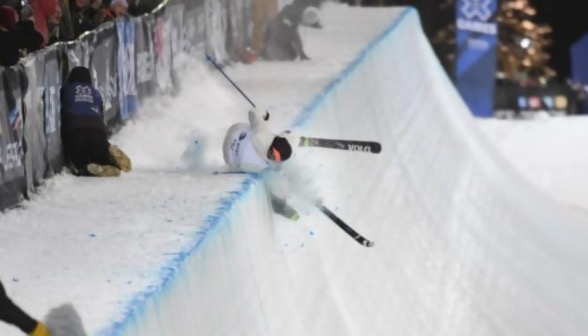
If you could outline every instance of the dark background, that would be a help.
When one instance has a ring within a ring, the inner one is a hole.
[[[588,0],[530,0],[531,5],[537,10],[536,22],[550,25],[553,30],[552,38],[553,44],[549,50],[552,58],[549,65],[558,72],[559,78],[568,78],[571,72],[570,65],[570,46],[588,32]],[[431,37],[436,31],[454,19],[454,11],[443,11],[439,10],[440,5],[446,1],[443,0],[361,0],[362,5],[367,6],[413,6],[419,11],[425,32]],[[343,0],[341,1],[355,6],[356,0]]]

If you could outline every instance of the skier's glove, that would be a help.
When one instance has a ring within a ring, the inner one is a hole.
[[[38,322],[37,326],[36,327],[32,333],[31,332],[30,336],[51,336],[51,334],[47,328],[42,322]]]

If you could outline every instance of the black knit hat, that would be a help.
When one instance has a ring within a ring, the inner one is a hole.
[[[79,83],[83,83],[87,84],[92,85],[92,81],[90,72],[88,68],[80,66],[81,67],[76,67],[71,71],[68,79],[68,83],[76,82]]]
[[[273,149],[277,150],[280,154],[280,160],[278,161],[285,161],[289,159],[291,157],[292,153],[292,148],[290,144],[287,139],[282,137],[276,136],[273,141],[270,147],[270,151]]]

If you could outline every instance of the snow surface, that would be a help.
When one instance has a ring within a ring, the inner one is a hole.
[[[413,12],[397,9],[354,8],[328,3],[322,11],[324,30],[302,29],[310,62],[256,63],[225,68],[256,104],[272,112],[272,127],[277,131],[297,125],[297,131],[308,135],[381,140],[384,148],[382,155],[300,149],[292,163],[293,188],[300,194],[321,198],[359,231],[377,242],[373,249],[362,248],[300,199],[292,200],[301,209],[302,219],[296,223],[272,216],[259,181],[246,176],[211,174],[222,167],[221,145],[225,130],[233,123],[245,121],[248,103],[215,71],[199,60],[186,62],[181,91],[176,97],[157,97],[146,102],[140,115],[111,139],[132,157],[135,170],[116,179],[77,178],[64,173],[48,181],[39,194],[19,208],[0,215],[0,275],[10,296],[31,314],[40,318],[53,306],[66,301],[76,305],[90,335],[391,335],[418,335],[577,334],[586,327],[586,248],[582,248],[588,222],[575,208],[588,208],[584,168],[588,166],[588,155],[583,155],[588,125],[583,118],[552,119],[514,122],[473,119],[456,96],[422,36]],[[0,324],[0,335],[20,335],[15,328]]]

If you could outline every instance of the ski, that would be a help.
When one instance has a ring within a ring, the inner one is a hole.
[[[360,244],[367,247],[373,247],[375,243],[367,239],[357,232],[336,215],[328,208],[321,204],[317,204],[317,208],[337,225],[351,237]]]
[[[300,140],[299,147],[318,147],[336,149],[352,151],[367,152],[376,154],[381,152],[381,144],[377,142],[369,141],[350,140],[334,139],[318,138],[301,136]]]

